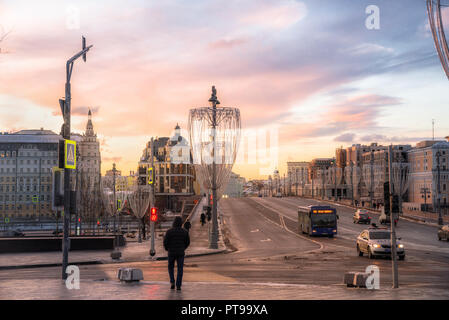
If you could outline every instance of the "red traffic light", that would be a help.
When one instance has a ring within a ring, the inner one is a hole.
[[[78,222],[81,222],[81,220],[82,219],[78,218]]]
[[[97,220],[97,225],[100,225],[100,220]]]
[[[156,207],[152,207],[151,209],[150,216],[150,220],[154,222],[157,221],[157,209]]]

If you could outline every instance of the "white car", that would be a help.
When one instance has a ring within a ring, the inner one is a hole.
[[[356,242],[357,252],[359,256],[363,256],[366,253],[370,259],[378,256],[382,256],[386,257],[391,256],[391,233],[389,229],[379,228],[369,228],[361,232],[357,238]],[[400,261],[405,259],[405,251],[404,246],[399,240],[402,238],[397,238],[396,243],[397,248],[396,251]]]

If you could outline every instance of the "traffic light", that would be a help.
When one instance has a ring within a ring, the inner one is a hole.
[[[151,168],[148,168],[148,184],[150,184],[150,185],[154,183],[154,171],[153,167],[149,167]]]
[[[156,222],[158,217],[157,214],[157,209],[156,207],[152,207],[150,213],[150,221],[155,222]]]
[[[147,183],[147,173],[145,167],[139,167],[138,170],[138,175],[139,173],[138,180],[138,185],[146,185]]]
[[[210,221],[211,219],[211,208],[209,205],[207,208],[207,215],[206,213],[207,217],[207,220]]]
[[[59,140],[58,145],[58,166],[60,169],[64,169],[65,149],[64,151],[65,145],[65,140]]]
[[[120,210],[121,208],[121,200],[119,199],[117,199],[117,210]]]
[[[384,210],[386,215],[390,214],[390,201],[389,186],[389,182],[385,182],[384,185]],[[398,213],[399,211],[399,196],[397,195],[393,195],[392,202],[393,206],[392,210],[394,213]]]
[[[55,211],[62,210],[62,209],[64,205],[64,187],[63,170],[59,168],[53,166],[52,171],[52,209]]]
[[[100,220],[97,220],[97,226],[101,225],[100,224]]]
[[[385,182],[384,185],[384,211],[386,215],[390,214],[390,206],[389,189],[389,182]]]

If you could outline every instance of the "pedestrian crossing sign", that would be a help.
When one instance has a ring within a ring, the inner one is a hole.
[[[70,169],[76,169],[76,141],[69,140],[65,140],[64,156],[65,162],[65,168]]]

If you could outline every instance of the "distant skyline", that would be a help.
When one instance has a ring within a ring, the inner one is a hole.
[[[50,0],[41,2],[2,0],[0,4],[0,23],[4,31],[11,31],[0,46],[4,54],[0,54],[0,131],[13,131],[44,128],[59,133],[62,122],[58,101],[64,95],[65,61],[80,49],[82,34],[92,46],[85,63],[77,60],[72,77],[72,130],[81,133],[85,129],[88,108],[92,108],[94,128],[101,143],[102,173],[112,168],[113,161],[124,174],[135,169],[143,149],[152,136],[171,136],[177,122],[186,131],[189,109],[195,107],[207,106],[211,86],[216,85],[221,106],[237,107],[241,110],[242,128],[246,130],[278,130],[278,167],[282,175],[286,170],[286,161],[308,161],[317,157],[334,157],[336,147],[375,142],[380,144],[401,143],[414,145],[419,141],[432,138],[432,119],[435,119],[435,139],[442,139],[449,134],[449,83],[441,67],[428,25],[425,1],[360,1],[342,0],[298,1],[284,0],[154,1],[132,0],[124,3],[117,1],[62,1]],[[380,8],[380,30],[368,30],[365,26],[365,8],[373,3]],[[266,178],[260,174],[261,163],[238,163],[233,171],[247,178]],[[446,29],[449,33],[449,7],[443,13]]]

